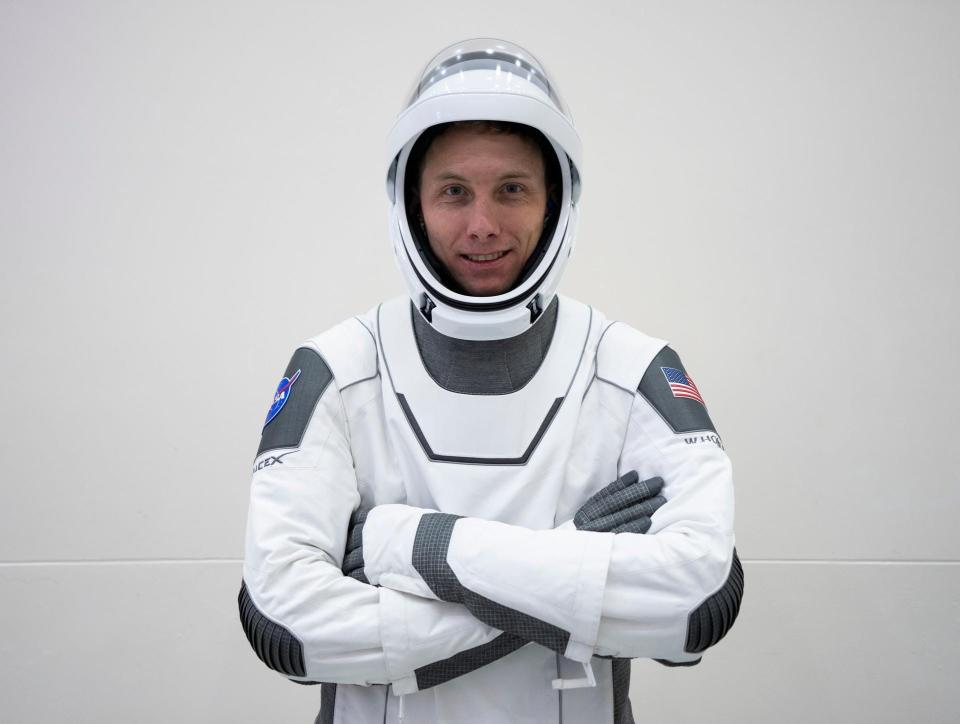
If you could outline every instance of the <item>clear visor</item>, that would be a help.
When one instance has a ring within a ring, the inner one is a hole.
[[[533,84],[549,97],[558,110],[569,119],[569,114],[556,87],[550,80],[543,66],[531,53],[508,41],[488,38],[478,38],[460,42],[445,48],[430,61],[415,83],[401,111],[410,107],[432,86],[465,71],[484,70],[510,74]]]

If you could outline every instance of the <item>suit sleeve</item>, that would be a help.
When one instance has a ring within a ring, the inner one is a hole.
[[[734,546],[734,493],[731,465],[699,392],[674,350],[666,346],[652,361],[635,394],[621,460],[623,470],[636,469],[643,479],[657,475],[663,477],[666,502],[652,517],[652,526],[646,535],[623,534],[614,537],[597,644],[599,649],[614,651],[619,656],[656,658],[667,664],[695,664],[702,652],[719,641],[731,628],[737,616],[744,589],[743,571]]]
[[[703,650],[720,639],[734,622],[742,592],[742,574],[733,549],[733,489],[730,464],[700,400],[676,397],[661,367],[683,370],[671,349],[665,348],[651,364],[633,397],[621,458],[621,471],[636,469],[643,477],[662,476],[667,502],[655,514],[648,534],[617,534],[558,529],[537,531],[497,522],[391,505],[373,509],[366,520],[364,543],[367,577],[386,586],[442,600],[463,603],[477,618],[500,629],[545,645],[572,659],[585,662],[594,654],[633,658],[648,657],[675,664],[695,663]]]
[[[342,575],[341,566],[350,515],[361,504],[341,399],[333,375],[317,350],[307,345],[296,351],[276,394],[254,464],[239,604],[241,621],[252,648],[267,666],[294,680],[357,684],[392,684],[397,695],[436,685],[508,653],[526,643],[474,618],[463,606],[369,585]]]

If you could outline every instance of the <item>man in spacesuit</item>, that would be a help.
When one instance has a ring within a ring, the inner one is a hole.
[[[555,291],[574,244],[580,189],[580,141],[554,84],[531,54],[503,40],[472,40],[449,47],[429,63],[389,136],[387,184],[394,251],[410,295],[384,303],[309,340],[295,351],[268,412],[254,466],[240,607],[244,631],[263,663],[297,682],[323,682],[319,723],[360,724],[393,720],[421,723],[563,722],[634,722],[628,697],[631,658],[646,657],[668,665],[692,665],[732,627],[743,593],[743,572],[734,550],[732,478],[727,458],[696,386],[672,348]]]

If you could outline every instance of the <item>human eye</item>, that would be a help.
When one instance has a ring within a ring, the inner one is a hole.
[[[443,188],[442,195],[446,197],[455,198],[463,197],[466,193],[466,192],[463,186],[455,184]]]
[[[522,184],[515,182],[509,182],[503,185],[503,191],[510,195],[514,195],[522,193],[526,189]]]

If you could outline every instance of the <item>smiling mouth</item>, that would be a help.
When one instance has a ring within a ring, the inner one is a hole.
[[[500,259],[508,253],[508,251],[501,251],[488,254],[461,254],[462,257],[472,262],[479,263],[486,263]]]

